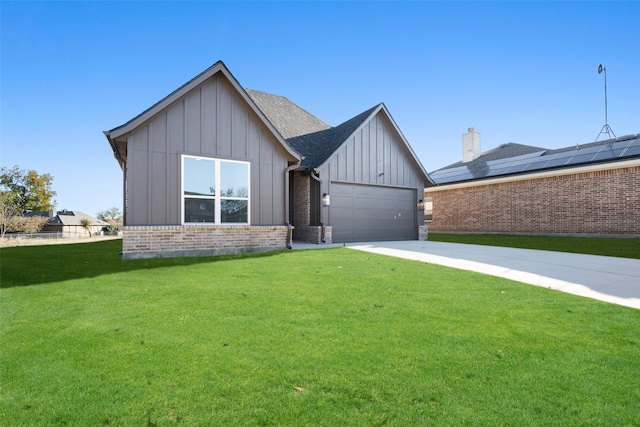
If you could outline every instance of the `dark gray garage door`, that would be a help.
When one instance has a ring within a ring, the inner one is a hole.
[[[417,238],[415,190],[374,186],[331,183],[331,211],[332,238],[335,243],[368,241],[401,240],[412,240]]]

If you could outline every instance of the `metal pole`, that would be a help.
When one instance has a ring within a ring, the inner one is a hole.
[[[604,82],[605,102],[605,125],[608,129],[608,120],[607,101],[607,87],[606,80],[607,82],[606,75],[606,68],[605,66],[603,70],[604,72]]]

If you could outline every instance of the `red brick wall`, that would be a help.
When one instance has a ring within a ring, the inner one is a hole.
[[[615,169],[590,171],[578,173],[527,179],[516,181],[449,189],[432,187],[425,191],[425,196],[433,198],[433,220],[427,223],[430,232],[468,232],[550,234],[629,235],[640,235],[640,165]]]

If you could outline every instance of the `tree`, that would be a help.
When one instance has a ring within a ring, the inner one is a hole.
[[[110,224],[102,229],[106,235],[117,235],[119,229],[122,225],[122,214],[119,208],[113,207],[104,211],[98,212],[96,215],[98,219],[108,222]]]
[[[92,237],[91,229],[92,225],[92,223],[90,219],[86,218],[82,218],[80,221],[80,223],[81,227],[88,231],[89,235],[89,237]]]
[[[13,207],[18,214],[26,210],[37,211],[48,211],[54,208],[56,192],[51,189],[53,178],[49,173],[39,174],[34,170],[24,170],[16,166],[10,169],[5,167],[1,168],[0,181],[0,191],[7,200]]]
[[[96,216],[100,220],[115,224],[121,222],[122,218],[122,214],[119,208],[115,207],[97,213]]]
[[[10,230],[11,220],[17,213],[12,199],[8,193],[2,192],[0,194],[0,237],[4,238],[6,232]]]

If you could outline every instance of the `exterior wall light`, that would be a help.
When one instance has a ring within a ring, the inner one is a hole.
[[[419,210],[423,210],[424,208],[424,201],[421,199],[420,199],[417,204],[417,209]]]
[[[322,197],[322,202],[323,206],[330,206],[330,196],[331,195],[324,193]]]

